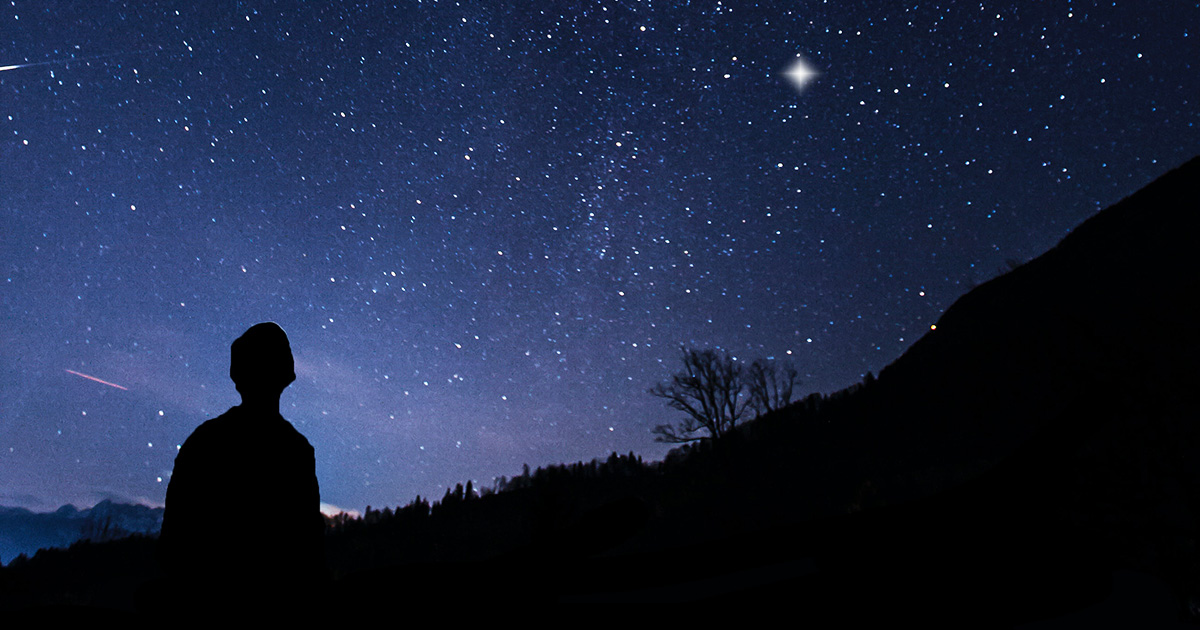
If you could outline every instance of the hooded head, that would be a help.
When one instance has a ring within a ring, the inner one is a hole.
[[[264,322],[253,326],[232,343],[231,351],[230,377],[234,381],[237,391],[244,397],[277,396],[291,383],[295,380],[294,363],[286,333],[274,322]]]

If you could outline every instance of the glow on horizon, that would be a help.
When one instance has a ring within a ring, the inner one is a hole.
[[[320,502],[320,510],[323,515],[330,517],[336,516],[343,513],[348,515],[353,518],[359,518],[363,515],[360,511],[352,509],[347,509],[331,504],[324,502]]]

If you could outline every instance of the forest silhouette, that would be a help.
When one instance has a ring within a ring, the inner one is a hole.
[[[360,519],[344,515],[327,520],[324,555],[334,580],[318,594],[321,609],[367,610],[385,603],[448,607],[468,597],[480,607],[542,603],[650,601],[680,603],[693,611],[729,606],[752,610],[787,608],[790,619],[917,620],[1006,625],[1054,619],[1086,623],[1102,612],[1111,623],[1114,597],[1134,616],[1200,621],[1200,437],[1196,421],[1197,273],[1194,251],[1200,166],[1198,157],[1080,225],[1049,252],[973,289],[953,304],[930,331],[877,376],[833,395],[812,395],[707,439],[679,446],[661,462],[646,462],[633,453],[529,470],[484,489],[459,485],[437,500],[422,496],[405,506],[367,509]],[[135,611],[138,586],[154,576],[153,538],[136,537],[38,554],[0,570],[0,607],[75,605]],[[1146,577],[1154,587],[1134,597],[1113,588],[1130,573]],[[229,557],[227,571],[238,572],[238,558]]]

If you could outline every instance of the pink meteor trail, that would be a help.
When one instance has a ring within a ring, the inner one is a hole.
[[[67,369],[65,371],[72,374],[106,385],[122,390],[128,391],[128,388],[85,374],[73,370]]]

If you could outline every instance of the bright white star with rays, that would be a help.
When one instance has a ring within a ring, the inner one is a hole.
[[[813,79],[819,76],[819,72],[801,56],[798,54],[796,59],[783,74],[792,84],[798,92],[802,92]]]

